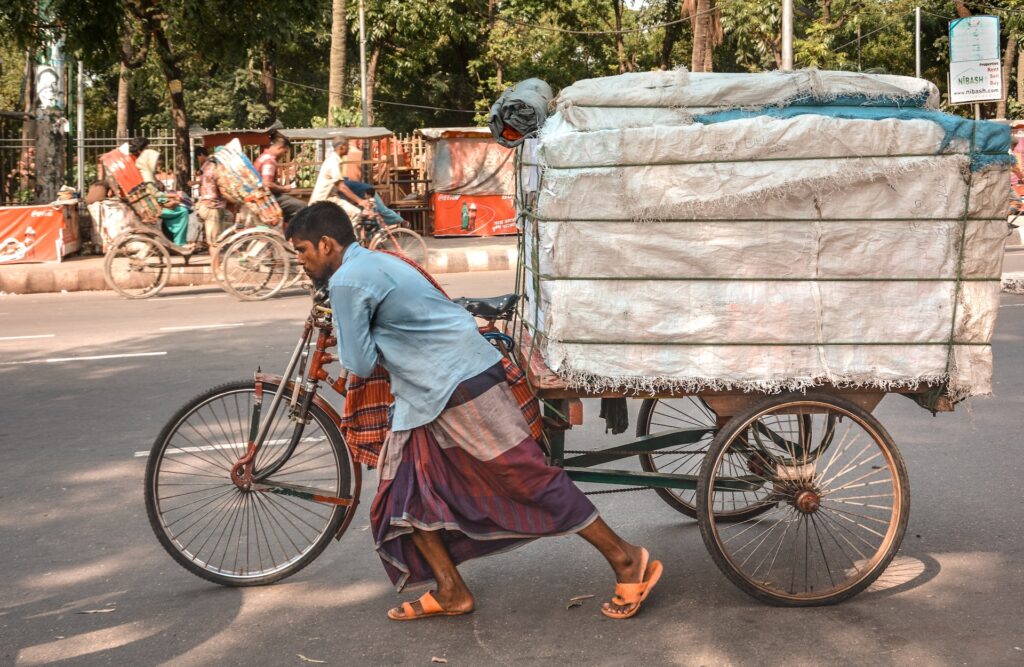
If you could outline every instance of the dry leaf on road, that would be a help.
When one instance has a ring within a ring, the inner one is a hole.
[[[303,661],[311,663],[316,663],[323,664],[326,662],[323,660],[314,659],[306,657],[302,654],[297,654],[298,657]]]
[[[574,607],[581,606],[583,600],[584,600],[596,597],[592,594],[588,595],[577,596],[570,599],[569,603],[565,609],[570,609]]]
[[[441,657],[434,656],[430,659],[432,663],[445,664],[449,663],[447,659],[442,657]]]

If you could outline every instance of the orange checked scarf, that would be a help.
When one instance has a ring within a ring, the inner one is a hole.
[[[369,376],[364,378],[349,373],[345,399],[340,424],[342,434],[356,462],[375,468],[385,439],[390,429],[388,409],[395,399],[390,390],[390,378],[387,371],[378,364]],[[524,372],[506,356],[501,361],[506,376],[506,380],[535,440],[540,440],[542,436],[542,423],[539,403],[529,386]],[[445,292],[431,275],[414,262],[396,253],[381,251],[399,258],[413,266],[437,289],[448,298]]]

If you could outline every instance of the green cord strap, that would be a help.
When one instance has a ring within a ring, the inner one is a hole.
[[[549,164],[529,163],[523,163],[528,167],[542,167],[549,170],[596,169],[611,169],[627,167],[678,166],[690,165],[773,162],[814,161],[861,160],[873,160],[901,158],[928,158],[961,156],[968,157],[979,155],[1005,155],[1004,152],[972,152],[966,153],[959,152],[912,154],[865,155],[834,157],[811,157],[801,156],[785,157],[747,158],[704,160],[677,160],[648,163],[585,164],[566,166],[558,166]]]
[[[599,341],[575,339],[565,339],[556,342],[567,345],[611,345],[656,346],[709,347],[817,347],[840,346],[897,346],[904,347],[927,346],[946,346],[951,344],[949,340],[916,342],[898,341],[889,342],[885,341],[860,342],[856,341],[802,342],[728,342],[716,341],[712,342],[698,341],[689,342],[685,341]],[[992,343],[982,342],[957,342],[952,343],[956,345],[989,347]]]
[[[826,222],[848,223],[853,222],[873,223],[906,222],[928,223],[937,222],[963,221],[963,216],[945,218],[939,217],[913,218],[877,218],[873,219],[859,218],[784,218],[762,219],[732,218],[692,218],[656,219],[643,222],[639,224],[676,223],[694,223],[698,224],[711,223],[776,223],[805,222],[809,223]],[[566,218],[558,219],[542,217],[529,210],[523,210],[519,214],[537,222],[552,223],[639,223],[635,218],[616,218],[604,219],[582,218]],[[968,222],[1005,222],[1007,218],[999,217],[967,218]]]
[[[556,276],[541,273],[540,278],[545,281],[576,281],[589,282],[612,281],[625,282],[636,281],[673,282],[806,282],[810,283],[833,282],[839,283],[880,282],[1001,282],[1002,277],[973,277],[925,278],[911,277],[873,278],[869,277],[851,278],[802,278],[780,277],[710,277],[698,276],[694,277],[658,276],[643,277],[625,276]]]
[[[963,268],[966,246],[967,223],[970,210],[971,193],[973,181],[973,171],[968,170],[966,188],[959,246],[957,266],[957,279],[954,291],[953,304],[946,365],[944,373],[948,381],[954,358],[955,332],[958,313],[958,307],[964,279],[963,274]],[[976,137],[978,122],[973,122],[970,148],[972,152],[976,142]]]

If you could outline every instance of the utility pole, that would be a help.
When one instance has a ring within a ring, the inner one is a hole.
[[[921,78],[922,69],[921,68],[921,7],[919,6],[915,8],[915,75],[917,78]]]
[[[358,10],[359,16],[360,60],[361,99],[362,127],[368,127],[368,108],[366,54],[365,17],[364,0],[359,0],[359,6]],[[370,182],[370,168],[368,162],[370,158],[370,148],[368,140],[364,139],[361,142],[363,163],[361,171],[364,181]]]
[[[85,161],[84,148],[85,126],[84,81],[84,72],[82,63],[79,59],[77,63],[77,78],[76,82],[77,92],[77,148],[76,152],[77,162],[77,186],[80,198],[84,202],[85,190]]]
[[[793,0],[783,0],[782,8],[781,29],[782,70],[789,71],[793,69]]]
[[[365,13],[364,0],[359,0],[359,9],[358,7],[359,21],[360,57],[361,102],[362,116],[362,124],[364,127],[368,126],[367,87],[366,50],[365,21]],[[364,154],[366,149],[364,145]]]

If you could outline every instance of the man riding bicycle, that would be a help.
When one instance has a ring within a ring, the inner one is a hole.
[[[285,221],[290,221],[297,213],[305,208],[306,204],[299,199],[291,195],[292,187],[283,185],[277,182],[278,164],[279,158],[288,154],[292,147],[291,143],[284,135],[275,132],[271,134],[270,144],[253,163],[264,184],[272,193],[283,211]]]

